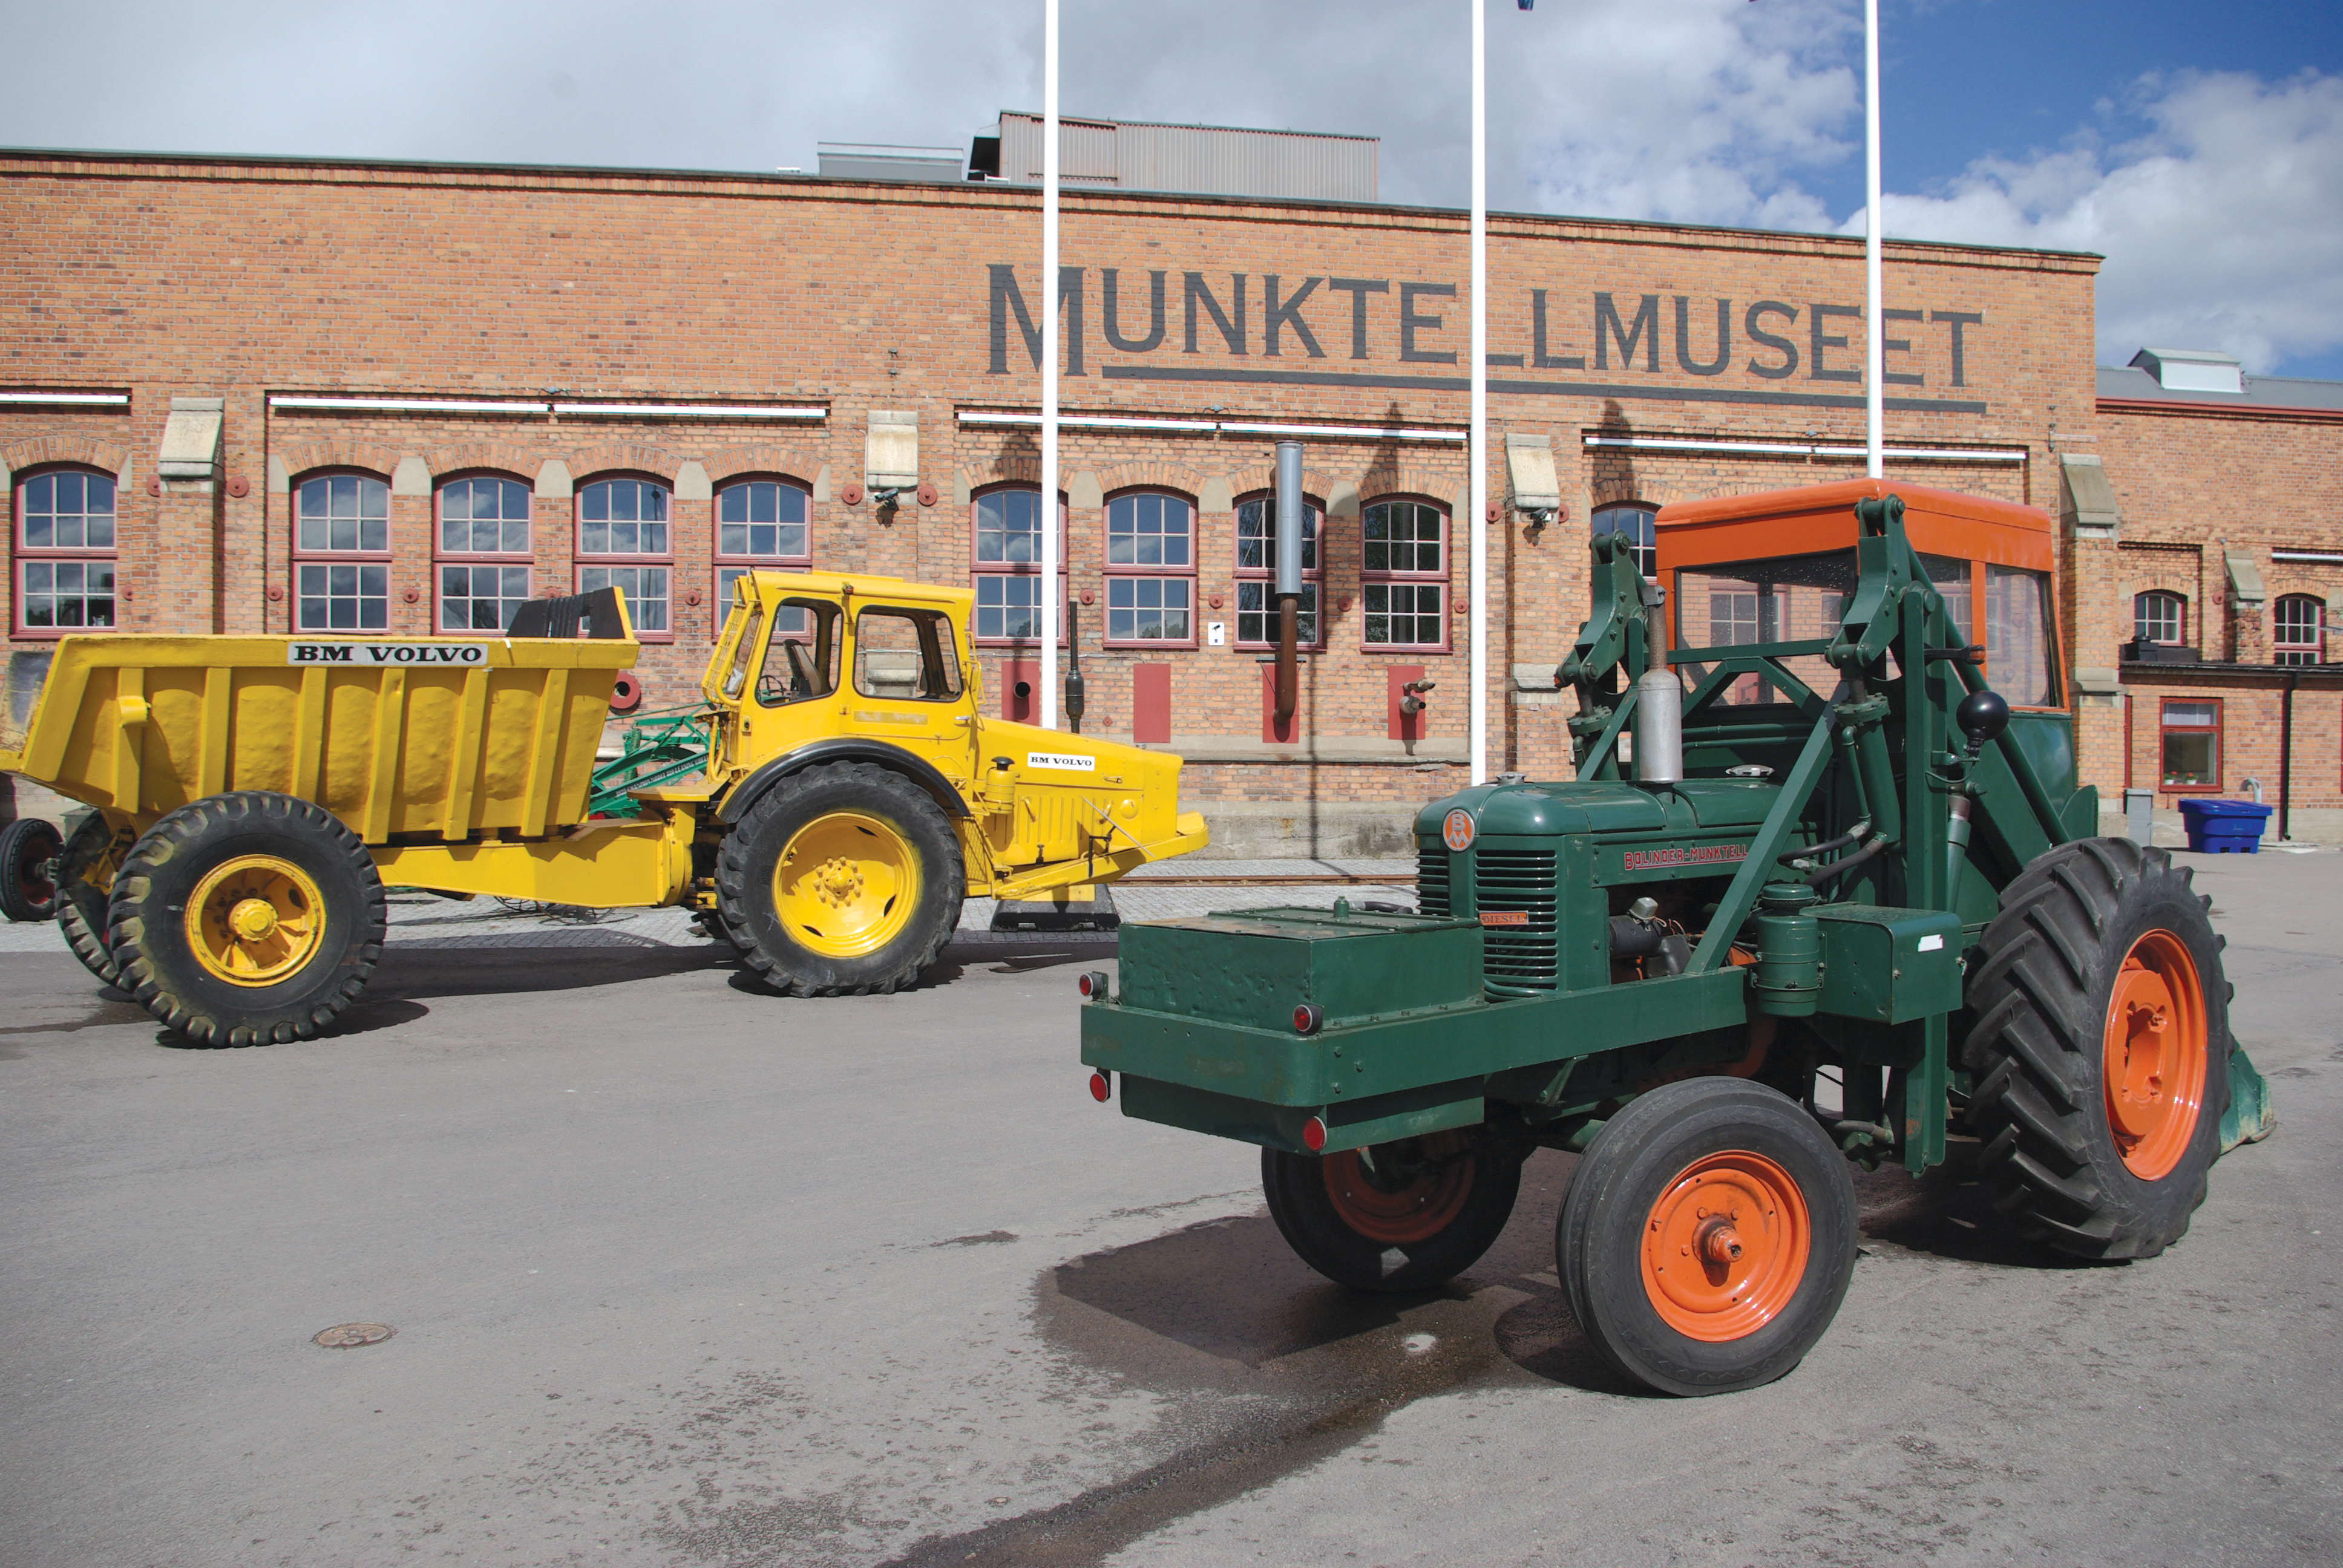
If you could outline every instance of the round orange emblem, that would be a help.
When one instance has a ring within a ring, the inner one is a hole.
[[[1454,852],[1462,852],[1469,849],[1474,839],[1474,824],[1470,815],[1463,807],[1452,810],[1445,816],[1443,830],[1443,839],[1448,849]]]

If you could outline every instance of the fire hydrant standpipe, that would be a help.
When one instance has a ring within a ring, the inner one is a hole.
[[[1279,639],[1276,658],[1274,718],[1280,729],[1291,723],[1298,702],[1298,602],[1302,594],[1302,445],[1295,441],[1280,441],[1276,446],[1274,594],[1279,607]]]

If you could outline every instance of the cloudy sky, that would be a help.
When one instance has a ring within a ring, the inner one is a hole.
[[[1003,107],[1041,107],[1041,0],[404,0],[3,1],[15,65],[0,101],[0,145],[741,169],[813,166],[820,139],[966,146]],[[2120,364],[2141,344],[2229,348],[2258,372],[2343,378],[2343,4],[2316,0],[1882,0],[1888,233],[1919,237],[2102,251],[2101,361]],[[1860,0],[1542,0],[1533,13],[1490,0],[1492,205],[1503,208],[1862,232]],[[1388,200],[1462,206],[1466,199],[1467,0],[1064,0],[1063,109],[1071,114],[1312,129],[1380,136]]]

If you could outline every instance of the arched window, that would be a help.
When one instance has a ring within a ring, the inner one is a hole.
[[[1591,531],[1594,537],[1615,533],[1625,537],[1630,541],[1637,568],[1647,578],[1656,578],[1656,554],[1655,509],[1638,503],[1627,502],[1600,508],[1593,515]]]
[[[636,632],[653,641],[671,638],[669,614],[672,551],[669,522],[670,493],[655,480],[617,477],[586,485],[578,494],[577,592],[588,592],[610,586],[622,589]]]
[[[15,630],[38,635],[110,629],[116,626],[116,481],[113,476],[79,469],[51,469],[22,479],[15,489]]]
[[[1107,644],[1193,645],[1196,639],[1193,611],[1196,564],[1194,509],[1184,498],[1155,491],[1118,496],[1109,502],[1106,513]]]
[[[1041,540],[1040,492],[1037,487],[1007,486],[979,493],[971,501],[971,583],[976,594],[971,641],[995,645],[1033,644],[1040,637]],[[1068,572],[1065,545],[1066,509],[1061,498],[1058,510],[1061,593]],[[1063,617],[1060,622],[1060,643],[1067,639]]]
[[[2185,642],[2187,601],[2180,594],[2161,590],[2153,590],[2135,595],[2135,637],[2140,642],[2177,646]]]
[[[1393,498],[1372,503],[1363,509],[1362,589],[1363,601],[1363,641],[1371,649],[1445,649],[1447,639],[1447,514],[1431,502]]]
[[[802,570],[809,568],[809,494],[804,487],[789,481],[756,479],[731,483],[717,492],[714,579],[716,613],[711,617],[711,638],[719,631],[732,604],[735,580],[751,570]],[[787,631],[794,636],[806,628],[803,612],[789,611]]]
[[[2309,595],[2294,594],[2279,597],[2274,609],[2274,658],[2277,664],[2312,665],[2323,662],[2324,602]]]
[[[308,631],[377,631],[387,629],[390,556],[388,531],[389,487],[382,478],[363,473],[333,473],[305,479],[297,488],[295,513],[296,629]]]
[[[1241,647],[1270,647],[1278,643],[1279,618],[1274,591],[1277,561],[1274,496],[1266,495],[1240,501],[1236,507],[1237,554],[1235,566],[1237,605],[1237,644]],[[1324,559],[1320,545],[1322,508],[1305,498],[1302,517],[1301,595],[1296,613],[1298,646],[1312,648],[1322,646],[1324,627],[1319,613]]]
[[[531,492],[522,482],[497,476],[476,476],[450,480],[438,489],[436,544],[437,587],[437,628],[442,632],[508,630],[514,614],[532,595]]]

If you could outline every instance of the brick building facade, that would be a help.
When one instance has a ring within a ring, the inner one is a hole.
[[[2213,355],[2197,356],[2196,376],[2160,375],[2154,353],[2129,367],[2099,372],[2100,444],[2114,517],[2077,529],[2086,568],[2077,578],[2096,622],[2083,627],[2083,647],[2119,645],[2115,707],[2122,726],[2097,749],[2120,759],[2120,779],[2103,769],[2102,795],[2119,786],[2155,790],[2163,809],[2190,796],[2260,797],[2283,809],[2294,836],[2338,837],[2335,809],[2343,799],[2343,670],[2330,620],[2343,596],[2343,384],[2247,377]]]
[[[0,347],[0,447],[16,504],[5,596],[14,647],[103,616],[125,630],[431,634],[493,626],[516,598],[618,580],[639,609],[648,709],[692,701],[731,566],[812,567],[978,584],[988,704],[1008,711],[1036,648],[1011,635],[1035,598],[1039,279],[1037,193],[997,185],[874,185],[802,177],[15,153],[3,157],[9,307]],[[1061,502],[1089,731],[1168,746],[1188,759],[1187,790],[1231,848],[1270,821],[1328,855],[1391,846],[1412,803],[1463,782],[1467,716],[1466,227],[1463,214],[1381,206],[1070,191],[1064,218]],[[1564,772],[1567,706],[1550,679],[1584,611],[1587,534],[1674,500],[1854,477],[1862,471],[1862,245],[1833,237],[1509,215],[1491,220],[1491,766]],[[2130,583],[2174,567],[2217,514],[2227,549],[2262,550],[2263,579],[2334,598],[2337,569],[2268,559],[2276,543],[2336,546],[2334,424],[2328,419],[2110,411],[2092,366],[2094,256],[1893,242],[1886,251],[1889,477],[2034,503],[2065,517],[2065,605],[2089,779],[2122,788]],[[1322,520],[1312,577],[1320,621],[1292,732],[1270,733],[1258,615],[1266,573],[1246,504],[1266,495],[1281,436],[1307,442],[1306,486]],[[2339,805],[2334,689],[2298,692],[2300,806]],[[1549,525],[1508,508],[1507,437],[1547,443],[1564,501]],[[911,428],[920,485],[885,503],[862,492],[871,430]],[[2098,455],[2123,519],[2104,528],[2069,480]],[[2234,709],[2225,755],[2273,773]],[[1399,715],[1401,685],[1435,682],[1421,719]],[[2330,502],[2264,507],[2255,486]]]

